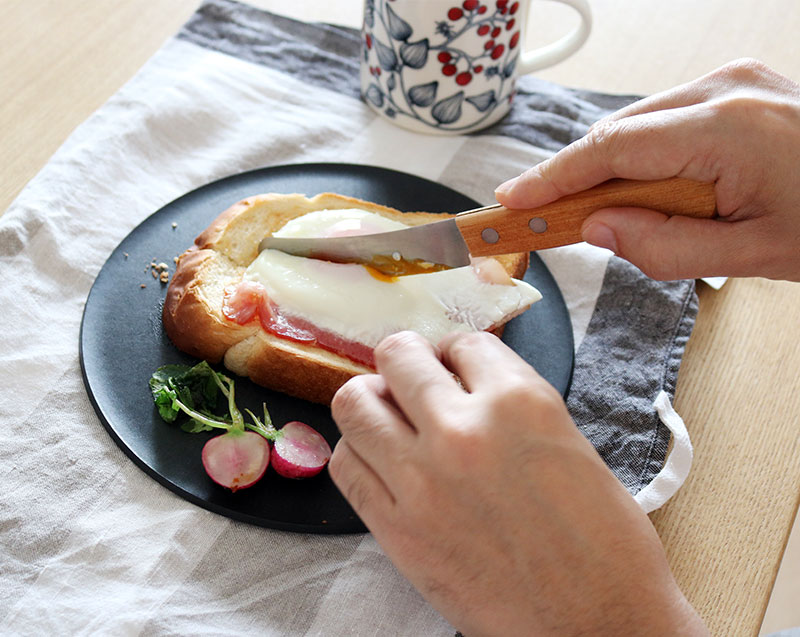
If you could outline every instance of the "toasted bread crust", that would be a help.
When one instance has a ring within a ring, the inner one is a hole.
[[[314,402],[329,404],[338,388],[354,375],[372,372],[369,368],[315,346],[298,343],[277,337],[264,331],[255,320],[243,326],[226,319],[222,313],[223,289],[239,282],[246,268],[258,256],[258,244],[261,239],[282,227],[293,218],[321,209],[360,208],[414,225],[441,219],[441,213],[405,213],[380,205],[330,193],[324,193],[309,199],[301,195],[266,194],[249,197],[233,205],[218,216],[196,239],[194,245],[181,255],[167,290],[163,313],[163,323],[166,333],[178,349],[212,363],[223,361],[228,369],[266,387]],[[527,268],[529,255],[521,253],[496,257],[512,277],[521,279]],[[502,325],[494,332],[502,333]]]
[[[169,337],[175,345],[179,349],[193,356],[207,360],[212,363],[219,363],[228,349],[260,328],[256,325],[241,326],[227,319],[220,313],[212,311],[202,291],[203,277],[211,262],[219,255],[212,249],[203,249],[193,246],[180,256],[178,265],[168,288],[163,311],[163,325]]]

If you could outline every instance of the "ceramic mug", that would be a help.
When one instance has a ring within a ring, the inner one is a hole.
[[[365,0],[362,35],[361,90],[363,98],[371,108],[397,125],[418,132],[438,134],[462,134],[472,132],[494,124],[510,110],[517,77],[553,65],[575,52],[587,40],[591,27],[591,12],[587,0],[555,0],[575,8],[581,17],[580,25],[556,42],[532,51],[521,51],[530,0]]]

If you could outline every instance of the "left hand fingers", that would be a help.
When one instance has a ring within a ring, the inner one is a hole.
[[[528,364],[498,338],[492,334],[485,332],[470,333],[454,332],[444,337],[439,344],[443,362],[446,367],[459,377],[465,388],[471,393],[482,393],[489,395],[501,393],[511,380],[532,385],[547,384],[545,380]]]
[[[343,437],[354,451],[384,480],[390,490],[396,473],[403,468],[403,463],[397,461],[413,443],[416,435],[413,427],[393,402],[384,378],[378,375],[361,375],[353,378],[342,386],[335,395],[331,405],[332,415]]]
[[[458,398],[464,395],[463,391],[451,374],[441,363],[438,350],[420,335],[413,332],[400,332],[385,338],[375,350],[375,355],[378,371],[386,380],[394,400],[407,418],[419,431],[430,424]]]
[[[367,463],[351,448],[346,439],[342,437],[337,444],[328,465],[329,474],[335,485],[368,527],[372,529],[374,524],[378,521],[385,518],[385,512],[393,507],[395,503],[394,498],[384,482]]]

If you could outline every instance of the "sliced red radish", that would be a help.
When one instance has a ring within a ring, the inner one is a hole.
[[[279,475],[290,478],[307,478],[318,474],[328,462],[331,456],[331,448],[321,434],[309,426],[299,421],[292,421],[282,427],[275,438],[272,459],[272,466]]]
[[[232,430],[211,439],[203,446],[202,460],[205,470],[214,482],[234,491],[252,486],[263,476],[270,462],[270,447],[266,439],[253,431]]]

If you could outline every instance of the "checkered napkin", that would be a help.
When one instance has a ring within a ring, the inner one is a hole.
[[[351,29],[297,22],[226,0],[210,0],[128,83],[74,133],[0,219],[0,340],[1,412],[5,429],[0,454],[3,488],[0,494],[0,634],[451,635],[455,632],[396,571],[370,535],[320,536],[279,532],[232,521],[188,503],[150,479],[118,449],[95,415],[82,383],[77,348],[82,309],[93,280],[115,246],[143,219],[179,195],[219,178],[262,166],[311,162],[345,162],[383,166],[437,181],[484,203],[491,203],[494,187],[584,134],[589,124],[634,99],[572,90],[527,77],[521,78],[511,114],[494,127],[472,136],[436,137],[409,133],[376,116],[360,99],[358,81],[360,35]],[[610,253],[583,244],[541,252],[568,304],[575,342],[575,369],[568,405],[574,419],[624,485],[647,511],[658,507],[680,487],[691,461],[691,446],[681,420],[671,407],[679,364],[698,308],[693,281],[655,282]],[[674,439],[670,458],[665,457],[671,431]]]

